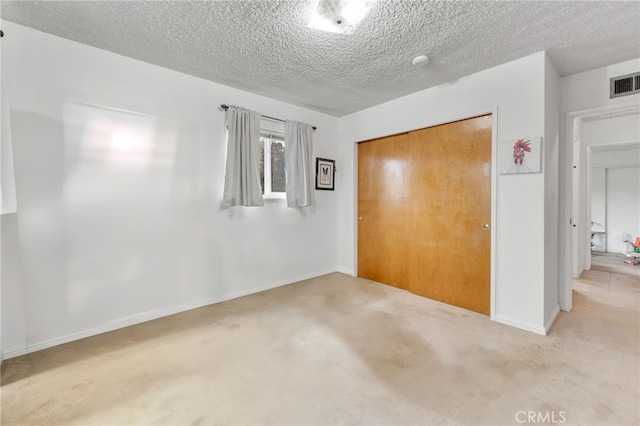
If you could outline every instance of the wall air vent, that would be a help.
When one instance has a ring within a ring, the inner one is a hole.
[[[628,95],[640,93],[640,72],[636,73],[630,74],[612,78],[610,80],[610,98],[614,98]]]

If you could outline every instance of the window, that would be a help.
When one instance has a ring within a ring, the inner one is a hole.
[[[284,135],[273,132],[263,132],[260,138],[261,144],[261,150],[259,158],[259,168],[262,190],[265,200],[286,200],[285,179],[285,161],[284,154],[285,150]]]

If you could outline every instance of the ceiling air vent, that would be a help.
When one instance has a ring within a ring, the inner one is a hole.
[[[612,78],[610,80],[610,98],[614,98],[633,94],[640,93],[640,72],[638,73],[630,74]]]

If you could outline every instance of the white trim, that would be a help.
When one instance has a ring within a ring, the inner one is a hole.
[[[631,164],[620,165],[616,165],[596,166],[592,166],[593,168],[602,169],[617,169],[632,168],[636,168],[640,166],[640,163],[629,163]],[[636,142],[635,143],[639,144],[638,147],[639,149],[640,147],[640,141]]]
[[[547,334],[553,325],[558,316],[560,312],[560,305],[556,304],[551,314],[547,320],[544,325],[545,332],[545,336]]]
[[[281,193],[285,195],[281,196],[279,195],[275,196],[272,194],[281,194],[279,193],[272,193],[268,196],[264,195],[263,199],[264,203],[284,203],[287,201],[286,199],[286,195],[287,194]]]
[[[357,276],[356,272],[352,269],[342,267],[338,267],[335,272],[338,272],[355,277]]]
[[[497,264],[498,254],[497,239],[498,219],[497,215],[498,209],[498,146],[498,106],[492,107],[492,162],[491,171],[492,175],[491,190],[491,249],[490,254],[491,258],[490,279],[490,290],[491,294],[490,305],[490,319],[496,322],[497,302]]]
[[[354,157],[354,163],[352,168],[354,187],[354,193],[352,199],[353,204],[354,202],[354,208],[355,216],[353,217],[354,225],[354,233],[353,237],[354,241],[354,251],[353,266],[354,276],[358,276],[358,224],[359,220],[358,203],[358,186],[359,182],[358,177],[359,172],[358,167],[359,162],[358,151],[358,145],[359,141],[355,141],[352,145],[352,149],[354,150],[353,159]]]
[[[375,135],[369,135],[365,140],[379,139],[389,136],[436,126],[485,115],[492,114],[492,149],[491,206],[491,226],[490,293],[490,319],[496,322],[497,286],[497,226],[498,220],[497,216],[498,206],[497,192],[498,180],[498,105],[477,109],[445,118],[426,122],[417,127],[401,130],[397,130],[392,133],[386,133]],[[354,193],[352,198],[354,203],[354,245],[355,249],[353,263],[354,276],[357,276],[358,250],[358,172],[357,168],[358,162],[358,144],[361,140],[355,140],[352,145],[354,150],[353,180],[354,184]]]
[[[116,319],[92,328],[58,337],[11,348],[3,351],[4,360],[81,339],[90,337],[122,328],[142,323],[164,317],[237,298],[295,283],[339,271],[335,268],[330,268],[325,270],[303,275],[296,277],[275,282],[251,289],[238,291],[214,297],[208,298],[171,307],[156,309],[138,314]]]
[[[284,135],[276,131],[261,129],[261,139],[264,139],[263,146],[264,157],[263,158],[264,176],[263,187],[263,200],[266,202],[286,202],[286,192],[272,192],[272,182],[270,178],[272,171],[272,166],[271,147],[274,140],[281,143],[286,146],[284,140]],[[274,136],[282,136],[282,140],[278,139],[274,139]]]
[[[509,319],[499,314],[497,314],[495,318],[496,322],[514,327],[541,335],[546,335],[546,330],[544,328],[530,324]]]
[[[3,361],[7,359],[8,359],[26,354],[27,352],[26,346],[15,346],[17,347],[9,348],[3,351]]]

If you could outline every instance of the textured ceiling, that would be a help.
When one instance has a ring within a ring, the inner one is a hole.
[[[640,57],[640,2],[520,1],[378,1],[352,35],[326,33],[307,28],[306,24],[316,4],[316,0],[266,1],[56,1],[52,2],[2,1],[2,18],[22,25],[147,62],[333,115],[340,116],[480,71],[545,49],[559,73],[564,76]],[[426,68],[414,68],[411,64],[413,57],[427,53],[432,59]]]

